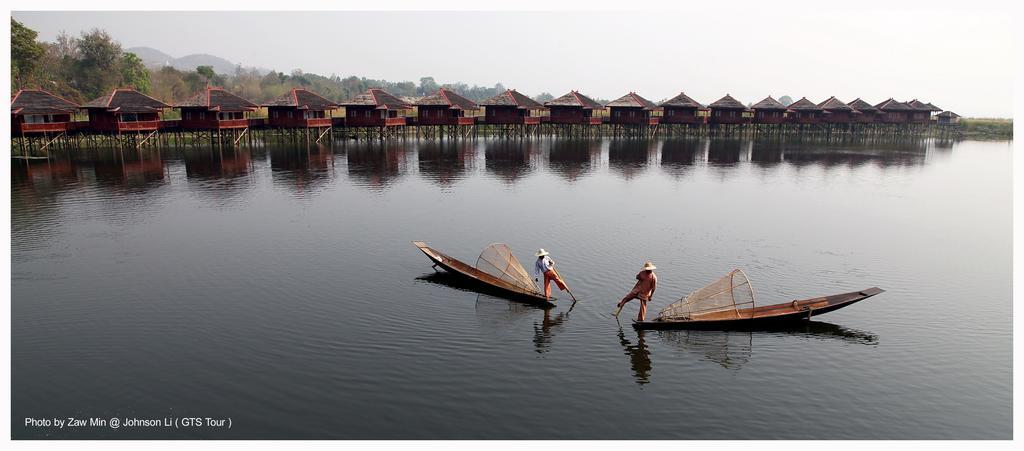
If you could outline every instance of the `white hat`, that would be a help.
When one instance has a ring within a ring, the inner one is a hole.
[[[542,248],[540,249],[539,249],[535,255],[538,257],[549,255],[549,252],[548,252]]]
[[[652,262],[648,261],[646,261],[642,269],[643,270],[652,270],[656,269],[656,267]]]

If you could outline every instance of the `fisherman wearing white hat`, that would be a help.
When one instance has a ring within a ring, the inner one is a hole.
[[[617,305],[617,309],[613,315],[618,316],[625,304],[634,299],[640,300],[640,306],[637,321],[644,321],[646,313],[646,309],[647,303],[651,300],[656,289],[657,282],[657,278],[653,271],[656,267],[652,262],[647,261],[640,272],[636,276],[637,282],[633,288]]]
[[[554,269],[554,262],[548,257],[549,253],[541,247],[536,254],[537,258],[535,265],[535,281],[539,282],[542,274],[544,279],[543,285],[545,296],[550,299],[551,295],[550,282],[553,280],[561,291],[565,291],[567,288],[565,284]]]

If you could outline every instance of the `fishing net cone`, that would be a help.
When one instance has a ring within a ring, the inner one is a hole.
[[[691,320],[732,319],[752,316],[753,310],[741,311],[747,309],[752,309],[755,304],[755,297],[753,289],[745,273],[739,269],[735,269],[718,280],[691,293],[682,299],[668,306],[659,312],[658,320]]]
[[[506,244],[497,243],[489,246],[481,253],[476,264],[477,269],[531,293],[537,292],[535,284],[529,274],[512,253],[510,248]]]

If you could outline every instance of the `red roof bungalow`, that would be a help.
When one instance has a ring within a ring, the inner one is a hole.
[[[932,111],[939,112],[943,111],[932,105],[921,102],[916,99],[914,99],[906,103],[912,110],[909,119],[911,123],[930,123]]]
[[[211,130],[247,128],[249,124],[245,114],[254,111],[260,107],[256,104],[218,87],[207,87],[204,91],[179,103],[174,107],[181,111],[180,128],[194,130]]]
[[[852,121],[858,123],[872,123],[876,121],[879,115],[878,109],[864,100],[858,98],[848,104],[853,110],[851,114]]]
[[[510,88],[503,93],[487,99],[478,103],[485,109],[485,124],[520,124],[531,125],[540,124],[541,119],[536,112],[545,109],[544,105]]]
[[[747,107],[734,98],[727,94],[726,96],[714,102],[708,106],[711,111],[709,122],[713,124],[737,124],[746,123],[747,119],[743,113],[747,111]]]
[[[346,126],[353,127],[379,127],[403,125],[407,124],[406,116],[400,114],[412,109],[411,105],[380,88],[371,88],[365,92],[339,104],[345,108]]]
[[[769,95],[768,97],[750,107],[755,113],[752,122],[758,124],[780,124],[785,122],[787,107]]]
[[[57,133],[67,131],[72,115],[79,109],[79,105],[43,90],[35,89],[19,90],[12,98],[11,103],[12,127],[12,135],[16,136],[28,133]]]
[[[663,109],[663,114],[660,120],[661,123],[674,124],[699,124],[704,123],[705,119],[699,112],[704,109],[703,105],[681,92],[680,94],[658,105]]]
[[[885,101],[877,105],[876,108],[879,112],[879,116],[877,117],[877,121],[882,123],[899,124],[908,123],[911,110],[910,106],[904,103],[896,101],[890,98]]]
[[[550,109],[550,118],[549,122],[553,124],[580,124],[601,125],[601,118],[593,115],[593,111],[601,111],[605,109],[601,104],[586,96],[574,90],[562,96],[544,103],[544,105]]]
[[[414,104],[417,108],[417,119],[419,125],[473,125],[475,121],[474,113],[479,110],[479,105],[448,89],[442,88],[436,93],[417,100]],[[468,111],[471,117],[465,116]]]
[[[268,110],[268,119],[267,124],[272,127],[285,128],[310,128],[329,127],[332,123],[329,112],[339,107],[339,105],[309,90],[296,88],[263,104]]]
[[[89,119],[89,129],[93,131],[106,132],[154,131],[159,129],[161,113],[170,106],[158,100],[143,94],[133,89],[124,88],[112,89],[110,94],[102,96],[81,106],[87,110]]]
[[[609,123],[621,125],[654,125],[658,123],[658,119],[650,117],[652,111],[658,110],[658,106],[652,102],[638,95],[634,92],[631,92],[610,102],[606,106],[610,112],[610,116]]]
[[[789,118],[790,122],[798,124],[812,124],[820,122],[823,111],[819,106],[810,101],[805,96],[787,107],[791,113]]]
[[[845,103],[833,96],[817,105],[823,110],[822,122],[829,123],[851,123],[854,109]]]

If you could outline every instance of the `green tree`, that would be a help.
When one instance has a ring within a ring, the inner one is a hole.
[[[76,42],[77,51],[78,55],[74,65],[74,86],[87,98],[92,99],[116,87],[122,81],[122,74],[120,70],[122,51],[120,44],[114,41],[105,31],[94,29],[90,32],[82,34]]]
[[[216,76],[213,66],[205,65],[201,65],[196,68],[196,72],[200,75],[205,78],[207,82],[212,81]]]
[[[36,42],[37,32],[16,21],[11,17],[11,74],[12,90],[25,87],[36,68],[38,60],[44,53],[45,49],[40,43]]]
[[[778,99],[780,103],[781,103],[785,106],[788,106],[793,103],[793,101],[791,97],[787,95],[783,95]]]
[[[122,55],[121,64],[122,84],[130,86],[139,91],[146,94],[150,94],[151,86],[150,75],[142,60],[133,53],[127,52]]]
[[[433,94],[439,90],[440,88],[433,77],[421,77],[420,80],[420,84],[418,88],[418,95],[424,96]]]
[[[535,97],[534,96],[534,100],[538,102],[543,103],[554,99],[553,95],[547,92],[543,92]]]

